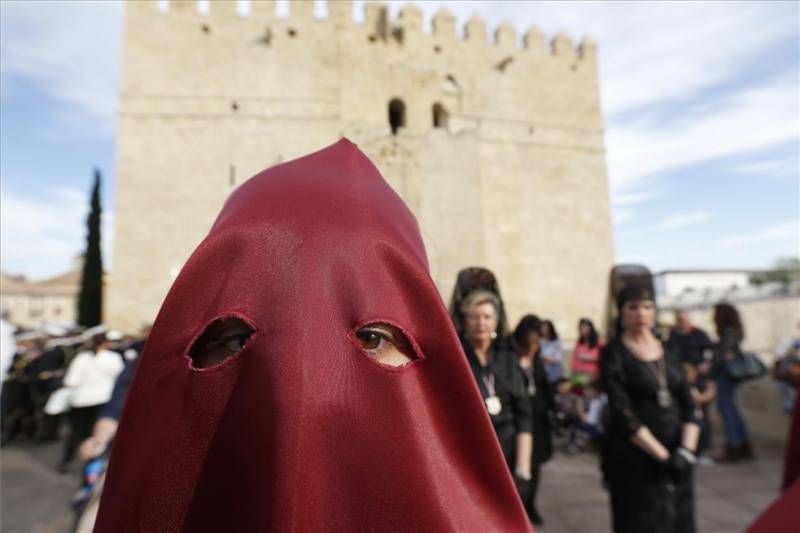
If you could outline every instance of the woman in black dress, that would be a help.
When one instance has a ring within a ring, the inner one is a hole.
[[[496,332],[500,306],[499,298],[489,291],[477,290],[469,294],[464,300],[461,308],[463,320],[462,327],[463,334],[461,338],[464,350],[483,399],[507,463],[521,492],[531,477],[532,433],[531,404],[526,394],[522,374],[513,354],[501,346]]]
[[[523,374],[525,390],[531,404],[532,414],[532,424],[534,441],[532,459],[532,477],[527,497],[524,503],[530,519],[536,525],[543,525],[543,520],[536,507],[536,496],[541,475],[543,464],[551,458],[553,451],[550,423],[548,413],[555,410],[554,399],[540,354],[539,345],[539,330],[541,322],[535,315],[526,315],[520,321],[513,333],[512,342]]]
[[[634,286],[623,289],[617,299],[622,331],[606,346],[601,361],[601,379],[609,400],[609,424],[603,460],[604,470],[610,493],[613,528],[616,533],[691,533],[695,531],[692,467],[694,463],[699,429],[694,417],[694,403],[678,360],[668,353],[653,332],[655,321],[655,305],[652,293],[649,289]]]

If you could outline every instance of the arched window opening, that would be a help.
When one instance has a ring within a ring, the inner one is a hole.
[[[447,128],[448,124],[449,116],[448,112],[442,104],[437,102],[433,104],[432,110],[433,118],[433,128]]]
[[[388,110],[390,127],[391,127],[392,135],[396,135],[400,127],[405,127],[406,123],[405,116],[405,105],[402,100],[395,98],[389,102]]]

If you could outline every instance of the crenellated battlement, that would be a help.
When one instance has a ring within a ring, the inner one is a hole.
[[[254,0],[238,6],[236,0],[213,0],[200,6],[196,0],[129,0],[126,6],[119,118],[115,271],[109,286],[109,322],[119,328],[152,320],[174,276],[209,227],[229,192],[262,169],[310,153],[345,136],[358,145],[416,216],[427,246],[432,276],[447,300],[458,270],[471,265],[489,266],[512,291],[507,305],[511,314],[544,310],[560,324],[573,324],[577,316],[599,317],[603,308],[603,287],[613,256],[595,42],[586,37],[578,46],[567,34],[545,35],[538,27],[524,29],[507,22],[492,27],[475,15],[462,24],[449,9],[440,9],[427,21],[420,7],[410,2],[397,11],[380,2],[367,2],[357,14],[351,0],[328,0],[327,15],[310,0]],[[267,235],[251,240],[269,255]]]
[[[364,44],[391,43],[399,48],[416,46],[426,41],[436,42],[439,47],[430,51],[438,53],[442,45],[451,44],[468,49],[474,53],[482,47],[486,52],[499,51],[506,53],[533,53],[552,57],[555,61],[577,62],[596,62],[596,43],[587,36],[576,48],[571,37],[563,32],[555,34],[547,46],[544,34],[535,26],[528,29],[520,41],[516,28],[506,20],[495,28],[490,41],[486,22],[480,16],[473,16],[458,30],[454,15],[445,8],[439,9],[432,18],[432,32],[426,33],[423,29],[423,12],[413,3],[405,5],[395,17],[391,17],[388,6],[382,2],[368,1],[363,6],[363,23],[354,21],[352,0],[327,1],[327,17],[321,19],[315,17],[313,0],[290,0],[288,16],[279,16],[276,0],[250,0],[247,14],[239,14],[236,1],[210,0],[206,13],[200,13],[198,0],[138,0],[128,2],[128,10],[143,19],[156,16],[169,18],[176,17],[196,19],[202,22],[201,32],[213,33],[215,23],[229,25],[239,21],[243,24],[272,23],[286,25],[316,23],[321,25],[332,24],[339,30],[363,31],[367,36]]]

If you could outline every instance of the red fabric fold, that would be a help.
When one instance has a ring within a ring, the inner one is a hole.
[[[787,533],[800,531],[800,511],[797,510],[800,505],[800,480],[798,480],[773,502],[769,506],[747,529],[747,533]]]

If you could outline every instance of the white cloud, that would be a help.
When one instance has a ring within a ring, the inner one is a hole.
[[[605,4],[591,23],[601,31],[597,36],[600,43],[603,101],[607,116],[612,117],[616,114],[640,107],[667,102],[680,102],[710,88],[729,82],[751,61],[762,56],[776,45],[797,34],[797,8],[768,2],[735,3],[731,2],[698,2],[684,3],[662,2],[620,2],[610,6]]]
[[[800,219],[795,219],[763,228],[748,234],[731,236],[721,240],[718,245],[721,248],[749,248],[760,245],[767,244],[773,245],[777,244],[782,245],[779,249],[784,251],[785,255],[794,256],[800,255]]]
[[[660,195],[660,191],[650,189],[652,190],[634,191],[615,191],[612,195],[612,203],[615,208],[618,206],[629,206],[638,205],[646,203]]]
[[[625,231],[625,236],[650,233],[656,231],[667,231],[681,229],[708,221],[713,218],[712,212],[704,211],[691,211],[693,212],[679,213],[669,216],[657,224],[643,227],[639,226]],[[633,218],[633,214],[630,210],[622,209],[614,209],[614,225],[621,225]]]
[[[4,189],[0,194],[0,245],[2,249],[0,256],[0,269],[6,272],[22,273],[34,279],[48,277],[71,269],[74,260],[84,251],[86,244],[86,218],[88,211],[88,192],[62,187],[56,187],[38,191],[35,199],[9,194]],[[103,211],[101,232],[104,266],[108,271],[111,267],[111,254],[113,243],[113,213]]]
[[[656,226],[656,229],[666,230],[677,229],[707,221],[712,217],[711,213],[704,211],[695,211],[693,212],[676,214],[669,217]]]
[[[614,207],[612,210],[613,225],[618,226],[623,224],[633,218],[633,211],[629,209],[622,209]]]
[[[754,174],[764,178],[775,177],[779,177],[792,175],[796,176],[798,173],[798,159],[794,157],[781,158],[771,159],[742,163],[732,166],[729,170],[734,173],[741,174]]]
[[[800,138],[800,120],[797,97],[797,77],[783,76],[776,80],[766,80],[763,85],[742,91],[718,103],[718,108],[706,113],[684,117],[669,124],[658,125],[644,124],[608,129],[607,138],[610,175],[612,189],[624,190],[641,185],[647,177],[661,171],[725,156],[750,152],[794,139]]]
[[[54,115],[63,128],[86,135],[110,138],[114,135],[118,97],[121,48],[123,2],[117,1],[96,2],[92,1],[48,2],[11,1],[3,0],[0,21],[0,75],[4,99],[12,88],[8,77],[16,76],[34,83],[37,88],[60,105]]]

